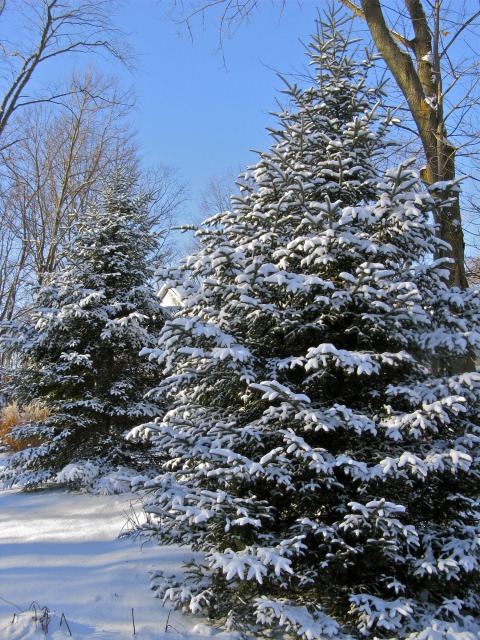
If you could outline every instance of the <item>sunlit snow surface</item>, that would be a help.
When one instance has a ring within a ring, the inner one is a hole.
[[[170,626],[165,630],[169,610],[153,594],[149,587],[149,572],[153,567],[169,571],[178,571],[183,560],[189,557],[188,550],[172,547],[162,548],[152,542],[146,544],[118,536],[126,522],[126,514],[130,514],[132,496],[100,496],[45,490],[29,493],[10,491],[0,492],[0,640],[11,640],[46,638],[39,623],[32,620],[33,612],[23,613],[34,601],[39,608],[46,606],[51,611],[47,638],[58,640],[63,638],[110,640],[133,638],[140,640],[197,640],[209,636],[230,640],[236,636],[219,633],[195,619],[172,612],[168,621]],[[72,632],[71,637],[65,622],[59,625],[63,613]],[[136,636],[133,635],[132,610],[134,615]]]
[[[167,608],[153,594],[149,587],[149,571],[154,568],[174,573],[180,572],[182,561],[192,557],[188,550],[175,547],[160,547],[153,542],[146,543],[118,536],[131,512],[133,495],[105,496],[64,492],[60,490],[42,490],[29,493],[14,491],[0,491],[0,640],[62,639],[133,640],[215,640],[238,640],[239,636],[219,632],[198,618],[184,616]],[[49,607],[50,623],[46,637],[39,622],[32,620],[34,612],[28,609],[33,602],[38,608]],[[450,633],[427,636],[436,640],[471,640],[472,634]],[[71,637],[65,622],[60,624],[63,613],[72,633]],[[133,635],[132,608],[135,622],[135,636]]]

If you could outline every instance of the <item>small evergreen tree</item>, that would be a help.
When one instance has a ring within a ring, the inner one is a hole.
[[[159,403],[143,399],[153,380],[153,365],[139,357],[142,346],[154,344],[165,319],[149,280],[148,260],[160,240],[152,231],[148,210],[148,198],[133,195],[134,184],[117,172],[105,191],[99,205],[92,207],[78,225],[78,232],[71,248],[65,252],[63,270],[53,275],[48,285],[39,290],[36,307],[22,323],[10,323],[4,327],[3,346],[16,358],[16,365],[10,375],[9,393],[23,406],[34,400],[49,409],[50,417],[41,421],[30,421],[14,430],[12,436],[18,440],[40,440],[41,444],[12,455],[0,478],[5,486],[34,486],[53,480],[88,485],[106,473],[119,467],[139,467],[146,446],[127,442],[123,436],[138,420],[158,413]]]
[[[197,233],[202,248],[170,273],[168,283],[185,291],[184,306],[166,324],[151,357],[162,362],[167,376],[157,389],[160,396],[167,391],[173,404],[163,418],[144,427],[168,460],[161,475],[146,484],[152,493],[144,506],[152,521],[142,528],[164,543],[187,543],[202,554],[189,565],[186,577],[155,573],[152,587],[174,605],[260,637],[281,629],[304,639],[332,637],[441,638],[463,628],[466,638],[477,637],[472,615],[479,610],[479,413],[480,375],[471,373],[449,377],[433,372],[432,359],[467,353],[478,344],[479,292],[448,289],[446,269],[430,258],[439,242],[428,220],[433,207],[443,205],[424,189],[410,162],[379,174],[374,158],[385,157],[384,123],[376,120],[375,92],[366,88],[370,60],[356,61],[333,13],[308,49],[317,80],[312,88],[287,87],[293,108],[280,113],[272,147],[247,174],[241,197],[232,199],[232,209],[212,217]]]

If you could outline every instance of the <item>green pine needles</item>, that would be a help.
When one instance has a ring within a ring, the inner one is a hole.
[[[286,86],[291,106],[280,113],[271,148],[244,177],[241,196],[232,199],[232,208],[209,219],[196,233],[201,248],[172,271],[159,273],[168,284],[182,289],[185,303],[165,325],[150,358],[160,361],[164,375],[156,391],[160,400],[167,394],[172,408],[160,419],[145,426],[159,454],[168,460],[157,477],[143,485],[151,493],[144,506],[151,518],[141,529],[164,543],[189,544],[198,555],[180,576],[155,572],[152,588],[177,608],[209,617],[253,637],[269,636],[279,630],[307,640],[331,637],[440,638],[463,631],[462,639],[478,637],[473,617],[479,611],[479,412],[480,374],[469,372],[454,376],[444,375],[432,362],[466,355],[479,346],[479,290],[449,290],[443,262],[431,259],[440,243],[430,223],[432,207],[449,206],[448,193],[455,185],[441,185],[440,200],[424,189],[411,161],[379,170],[387,163],[385,132],[391,119],[380,114],[379,91],[367,88],[371,59],[357,60],[335,14],[326,18],[308,49],[315,82],[309,89]]]
[[[48,284],[39,290],[35,306],[21,322],[10,323],[3,328],[2,347],[13,355],[16,366],[10,373],[9,387],[11,395],[22,405],[35,401],[48,409],[49,417],[39,421],[32,420],[14,429],[12,436],[18,440],[37,441],[38,445],[13,454],[0,475],[3,486],[33,487],[46,482],[66,482],[74,486],[95,486],[104,491],[129,489],[129,482],[121,479],[106,481],[105,476],[121,469],[124,475],[151,462],[146,445],[125,440],[124,433],[141,420],[158,413],[159,403],[143,399],[154,378],[154,366],[138,356],[142,348],[154,344],[165,318],[150,284],[149,260],[158,243],[149,218],[147,198],[134,196],[134,184],[118,171],[112,178],[99,203],[80,218],[73,246],[64,253],[64,268],[51,276]]]

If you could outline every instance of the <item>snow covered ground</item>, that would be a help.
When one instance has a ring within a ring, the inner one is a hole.
[[[149,588],[149,570],[155,567],[175,571],[189,555],[188,550],[172,547],[162,548],[154,543],[117,537],[131,512],[132,495],[106,496],[64,492],[60,490],[45,490],[29,493],[10,491],[0,492],[0,640],[25,640],[45,637],[40,619],[43,614],[42,607],[48,607],[49,622],[47,638],[58,640],[72,637],[76,639],[115,640],[133,638],[140,640],[197,640],[214,636],[220,640],[233,640],[234,635],[217,632],[198,619],[187,617],[173,610],[168,620],[169,611]],[[35,607],[37,611],[37,623],[33,620]],[[135,626],[134,636],[132,609]]]
[[[162,605],[149,588],[149,571],[155,567],[177,574],[183,561],[192,555],[186,549],[175,547],[160,547],[154,543],[118,537],[131,511],[134,495],[106,496],[66,492],[57,489],[24,493],[16,491],[0,491],[0,640],[39,640],[46,637],[51,640],[92,640],[203,640],[238,640],[238,636],[221,632],[212,628],[199,618],[185,616]],[[44,606],[48,608],[48,633],[44,633],[41,620]],[[448,633],[448,640],[463,640],[468,634]]]

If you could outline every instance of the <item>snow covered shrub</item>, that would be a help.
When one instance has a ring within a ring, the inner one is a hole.
[[[449,289],[442,261],[431,260],[439,242],[430,223],[432,207],[449,207],[448,184],[440,201],[424,189],[411,161],[379,171],[376,160],[385,159],[385,121],[379,120],[378,92],[368,88],[366,80],[371,60],[356,60],[333,14],[308,49],[316,83],[308,89],[287,86],[291,107],[280,113],[271,148],[245,176],[241,197],[232,197],[232,209],[211,217],[196,233],[201,248],[173,270],[161,273],[168,285],[184,289],[183,306],[166,323],[150,358],[161,363],[165,376],[156,389],[160,399],[167,392],[173,405],[163,417],[143,427],[167,461],[160,475],[141,486],[151,492],[144,507],[151,520],[140,528],[165,543],[187,544],[202,555],[180,577],[154,573],[153,588],[176,607],[211,618],[259,637],[281,630],[304,640],[334,637],[431,638],[442,628],[477,637],[472,616],[480,610],[479,406],[480,374],[468,372],[453,376],[442,373],[442,364],[479,346],[479,290]]]
[[[64,257],[64,269],[52,275],[48,284],[39,290],[36,306],[24,321],[3,325],[2,347],[15,354],[16,367],[9,374],[9,394],[20,403],[39,402],[50,411],[48,416],[36,416],[12,430],[12,438],[20,442],[36,439],[38,445],[13,454],[0,474],[0,481],[5,486],[34,486],[47,481],[56,481],[85,486],[120,467],[142,468],[149,455],[147,444],[124,440],[124,434],[138,421],[159,413],[159,403],[144,400],[144,394],[154,382],[154,365],[138,355],[145,345],[154,345],[165,318],[150,284],[149,257],[157,247],[158,239],[152,232],[147,199],[134,196],[134,185],[125,177],[115,173],[98,206],[93,206],[79,221],[77,235]]]

